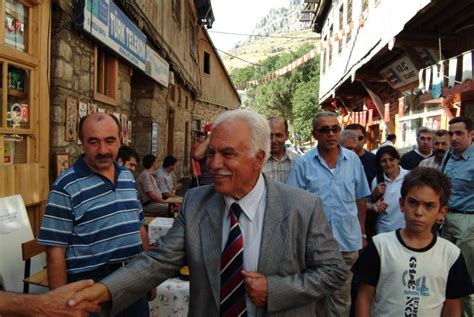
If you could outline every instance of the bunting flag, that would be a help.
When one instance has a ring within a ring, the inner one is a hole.
[[[259,79],[255,80],[248,81],[244,83],[236,84],[235,87],[237,89],[252,87],[259,85],[259,84],[267,82],[282,76],[292,71],[302,65],[310,61],[320,55],[323,51],[329,47],[332,47],[334,43],[338,41],[343,39],[346,35],[351,33],[355,28],[362,28],[365,24],[355,24],[352,22],[348,24],[342,29],[334,33],[330,38],[323,42],[320,41],[314,45],[316,46],[307,53],[301,57],[290,63],[284,67],[269,74]]]

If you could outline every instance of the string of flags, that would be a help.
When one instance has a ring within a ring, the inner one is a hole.
[[[342,41],[346,35],[351,35],[355,28],[360,28],[364,27],[365,20],[367,19],[367,13],[365,12],[360,16],[358,25],[353,22],[347,24],[340,30],[336,32],[325,41],[319,41],[315,47],[301,57],[297,59],[285,66],[259,79],[249,81],[242,83],[236,84],[235,87],[237,90],[245,88],[253,87],[258,85],[272,80],[282,76],[292,71],[302,65],[310,61],[316,57],[328,48],[333,46],[337,42]]]

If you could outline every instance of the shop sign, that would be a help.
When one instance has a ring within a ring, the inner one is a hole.
[[[141,70],[145,72],[145,68],[147,45],[147,37],[111,0],[86,0],[83,10],[79,13],[83,15],[83,22],[80,27],[85,31],[90,34]]]
[[[159,83],[168,88],[169,80],[169,64],[161,57],[149,46],[147,47],[146,62],[146,68],[145,73]]]
[[[418,71],[411,61],[407,56],[404,56],[381,71],[380,74],[385,78],[392,88],[396,89],[404,86],[414,82],[418,80]]]

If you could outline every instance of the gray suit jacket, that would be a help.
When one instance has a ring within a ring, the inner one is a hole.
[[[267,198],[258,268],[258,272],[266,275],[268,287],[267,305],[262,315],[277,316],[313,316],[315,311],[314,301],[338,289],[344,282],[348,269],[342,259],[338,245],[333,238],[322,208],[320,199],[304,191],[265,178]],[[220,266],[223,214],[225,203],[222,195],[214,191],[212,186],[204,186],[188,191],[184,199],[181,212],[167,235],[158,240],[156,248],[138,256],[129,264],[101,281],[106,285],[112,296],[112,314],[119,312],[151,289],[174,275],[187,260],[190,271],[190,316],[219,316]]]

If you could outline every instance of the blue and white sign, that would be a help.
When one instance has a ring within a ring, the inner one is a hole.
[[[146,64],[146,68],[145,73],[159,83],[168,88],[169,82],[169,64],[161,57],[149,46],[147,48]]]
[[[147,37],[111,0],[86,0],[84,8],[84,17],[83,30],[89,33],[138,68],[145,72],[145,68],[147,44]]]

